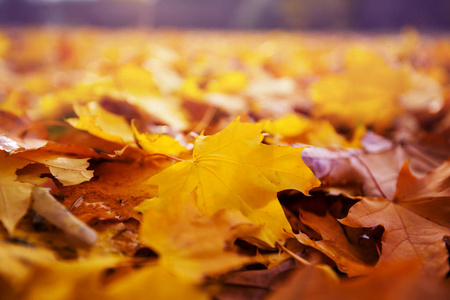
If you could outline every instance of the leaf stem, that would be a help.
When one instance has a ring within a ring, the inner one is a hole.
[[[311,263],[303,258],[299,256],[290,250],[288,249],[277,241],[275,244],[279,249],[284,251],[297,261],[305,265],[311,265]]]
[[[161,153],[152,153],[154,154],[150,154],[150,156],[160,156],[171,159],[172,160],[178,161],[180,162],[185,161],[185,160],[169,155]]]

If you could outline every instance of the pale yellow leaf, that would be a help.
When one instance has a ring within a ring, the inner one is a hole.
[[[122,144],[126,143],[130,143],[134,141],[133,133],[129,124],[124,117],[109,112],[104,109],[96,102],[90,102],[84,105],[78,104],[74,104],[74,110],[79,118],[72,118],[66,120],[69,124],[78,129],[87,131],[91,134],[109,141]]]
[[[17,178],[15,173],[17,169],[23,168],[31,162],[10,156],[6,156],[0,152],[0,220],[10,234],[13,232],[17,224],[27,212],[30,204],[33,185],[29,183],[24,183],[16,181]]]

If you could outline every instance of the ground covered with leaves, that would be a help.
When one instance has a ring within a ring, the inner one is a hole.
[[[448,299],[450,292],[448,250],[450,231],[450,38],[446,36],[420,36],[413,30],[394,35],[209,32],[33,28],[23,29],[8,28],[0,32],[0,299],[345,299]]]

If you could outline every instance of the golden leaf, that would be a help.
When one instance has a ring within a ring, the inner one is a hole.
[[[145,206],[144,220],[141,229],[141,239],[159,254],[159,263],[181,278],[197,282],[206,275],[219,274],[240,267],[245,263],[252,262],[252,258],[241,256],[232,251],[232,244],[237,237],[247,236],[260,229],[253,224],[238,211],[220,210],[211,216],[204,216],[190,203],[165,206],[154,200],[150,200]]]
[[[148,184],[158,185],[158,194],[161,201],[172,198],[176,195],[184,195],[196,191],[197,196],[196,205],[205,215],[212,215],[222,209],[238,210],[256,225],[265,225],[256,238],[272,247],[277,240],[283,240],[291,229],[289,224],[276,197],[278,191],[289,189],[295,189],[307,193],[312,188],[319,185],[319,180],[315,178],[311,171],[302,161],[301,156],[302,148],[274,146],[261,144],[261,138],[262,124],[242,123],[237,119],[221,132],[211,136],[201,136],[197,138],[193,152],[193,159],[178,163],[149,179]]]
[[[122,116],[116,115],[105,110],[96,102],[90,102],[84,105],[78,104],[74,104],[74,110],[79,118],[75,118],[67,119],[66,121],[75,128],[87,131],[93,135],[109,141],[122,144],[126,143],[130,143],[134,141],[133,133],[129,124]]]
[[[0,220],[10,234],[13,232],[17,224],[22,218],[28,210],[30,204],[33,185],[29,183],[24,183],[16,181],[16,170],[22,168],[30,162],[11,156],[6,156],[0,152],[0,200]]]
[[[359,48],[353,48],[348,53],[346,59],[346,72],[342,74],[329,74],[325,76],[311,87],[311,93],[315,106],[313,110],[313,116],[329,118],[334,124],[353,128],[359,123],[373,126],[380,131],[390,126],[395,118],[403,111],[397,99],[408,90],[410,84],[408,74],[402,71],[394,70],[379,56],[367,50]]]

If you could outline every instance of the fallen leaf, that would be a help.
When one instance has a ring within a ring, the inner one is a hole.
[[[397,183],[397,190],[394,198],[397,203],[417,214],[436,223],[449,228],[450,226],[450,208],[447,204],[450,199],[450,162],[449,160],[423,177],[419,178],[412,174],[407,164],[401,169]]]
[[[164,160],[156,163],[152,160],[148,160],[144,162],[105,161],[96,165],[95,172],[97,179],[80,185],[70,186],[60,186],[59,189],[64,196],[64,206],[68,209],[76,216],[86,223],[93,223],[99,220],[124,221],[130,218],[140,220],[142,216],[133,208],[146,199],[156,196],[157,192],[156,188],[151,187],[144,183],[147,179],[168,166],[170,162]]]
[[[115,82],[118,87],[127,91],[131,93],[139,94],[154,93],[155,89],[152,73],[149,71],[139,66],[132,64],[125,64],[119,68],[115,74]]]
[[[215,298],[220,300],[231,299],[261,299],[271,292],[276,290],[300,264],[292,259],[283,261],[280,265],[270,269],[254,270],[250,270],[231,272],[220,276],[217,280],[212,282],[220,284],[220,291],[214,295]]]
[[[445,196],[448,190],[448,174],[437,171],[432,172],[422,180],[412,179],[407,164],[405,164],[400,174],[406,178],[398,177],[396,197],[392,200],[381,198],[363,198],[351,208],[347,217],[341,220],[343,224],[354,227],[373,227],[381,224],[385,229],[382,239],[382,248],[379,265],[384,265],[390,263],[411,259],[418,259],[423,265],[428,274],[438,276],[446,274],[449,268],[447,261],[448,257],[447,250],[443,241],[444,236],[450,235],[450,229],[436,223],[433,219],[440,221],[447,216],[448,221],[448,210],[445,203],[439,195],[441,193]],[[403,196],[408,194],[405,190],[413,181],[417,181],[416,195],[427,195],[432,188],[437,199],[430,198],[424,199],[433,205],[427,211],[417,214],[414,199]],[[430,180],[437,181],[437,185],[429,187],[422,185]],[[446,162],[444,170],[448,169]],[[438,216],[433,216],[436,210]]]
[[[31,149],[36,149],[40,148],[44,146],[48,143],[48,141],[37,139],[20,139],[16,137],[12,138],[4,135],[0,135],[0,150],[2,150],[6,152],[7,153],[11,154]]]
[[[0,152],[0,159],[1,171],[0,182],[0,220],[9,233],[12,234],[17,224],[27,212],[31,201],[31,194],[33,189],[33,185],[29,183],[24,183],[16,181],[16,170],[24,167],[30,162],[11,156],[7,156]]]
[[[198,282],[206,275],[214,275],[238,268],[244,264],[253,261],[250,257],[241,256],[232,250],[232,244],[237,237],[247,236],[260,229],[254,225],[238,211],[220,210],[211,216],[202,216],[198,209],[189,204],[158,207],[159,203],[151,199],[145,210],[141,231],[141,240],[158,253],[160,264],[170,270],[179,277]]]
[[[340,271],[346,273],[351,277],[369,274],[373,269],[373,267],[364,261],[364,255],[358,251],[356,247],[351,244],[346,236],[344,231],[338,221],[328,213],[324,218],[302,210],[300,218],[302,222],[316,231],[322,236],[322,240],[315,241],[310,239],[307,235],[301,232],[294,236],[302,243],[312,247],[322,252],[336,262],[336,264]]]
[[[443,281],[428,277],[423,274],[420,263],[414,260],[404,262],[391,264],[387,266],[382,270],[378,270],[370,275],[365,277],[354,278],[349,280],[338,280],[334,275],[330,269],[319,268],[315,266],[309,266],[299,270],[292,277],[286,284],[268,298],[272,300],[279,299],[298,299],[299,295],[307,299],[362,299],[398,299],[447,299],[450,292],[450,288],[448,284]]]
[[[183,152],[189,151],[184,147],[177,141],[173,138],[167,135],[163,134],[140,133],[132,122],[132,128],[137,142],[147,153],[152,154],[158,153],[173,156],[177,156]]]
[[[44,248],[30,248],[3,242],[0,243],[0,258],[2,262],[0,266],[0,278],[7,281],[8,285],[12,288],[14,292],[18,292],[26,287],[26,284],[33,274],[32,265],[39,263],[48,263],[55,262],[57,259],[52,252]]]
[[[139,270],[125,278],[113,282],[106,287],[104,291],[98,290],[98,294],[86,292],[82,299],[115,299],[119,300],[130,297],[133,299],[140,299],[144,300],[149,298],[149,293],[153,299],[195,299],[204,300],[209,299],[208,293],[199,286],[179,278],[166,268],[158,265],[156,266],[149,266]]]
[[[318,186],[319,182],[301,160],[301,148],[261,145],[261,138],[262,124],[255,124],[241,123],[237,119],[220,133],[210,136],[200,136],[195,143],[193,153],[193,160],[188,160],[178,163],[149,179],[147,184],[158,185],[158,197],[163,201],[177,195],[181,195],[195,191],[197,195],[196,206],[207,215],[212,215],[222,209],[236,209],[240,211],[255,224],[260,225],[265,224],[264,229],[255,237],[273,248],[276,240],[283,240],[286,236],[285,231],[291,231],[289,224],[276,197],[278,191],[286,189],[295,189],[307,193],[309,189]]]
[[[129,124],[122,116],[116,115],[105,110],[96,102],[90,102],[84,105],[78,104],[74,104],[74,110],[79,118],[72,118],[66,120],[69,124],[78,129],[87,131],[93,135],[109,141],[121,144],[130,143],[134,141],[133,133]]]
[[[368,126],[372,126],[379,132],[391,126],[393,120],[403,111],[398,99],[409,87],[409,78],[407,73],[401,70],[396,70],[392,68],[378,55],[366,49],[356,47],[350,49],[346,57],[346,71],[341,74],[328,74],[310,88],[315,106],[313,110],[314,116],[321,118],[328,118],[334,125],[354,128],[360,122]]]
[[[41,151],[39,152],[33,151],[35,152],[30,151],[17,154],[16,156],[31,163],[39,163],[48,167],[51,173],[58,181],[67,186],[76,185],[89,180],[93,177],[94,171],[86,169],[89,167],[89,158],[76,158],[64,157],[61,155],[55,155],[50,152]]]
[[[312,169],[316,177],[320,178],[324,187],[353,186],[357,188],[358,192],[351,195],[356,196],[360,195],[374,197],[381,197],[393,199],[396,189],[396,182],[401,168],[406,161],[409,161],[414,173],[420,175],[425,174],[439,166],[447,159],[447,155],[438,152],[423,146],[424,142],[419,143],[417,142],[412,143],[402,140],[393,142],[377,135],[369,131],[362,139],[362,143],[363,149],[351,149],[331,148],[309,147],[302,152],[302,157],[307,165]]]

